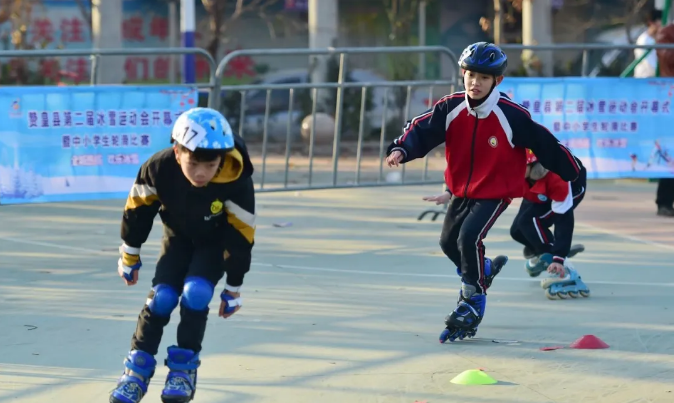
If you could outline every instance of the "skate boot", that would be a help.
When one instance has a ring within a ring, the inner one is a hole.
[[[474,286],[462,283],[462,287],[457,305],[454,311],[445,317],[445,323],[446,327],[442,332],[439,338],[440,343],[444,343],[448,340],[452,342],[466,338],[474,337],[477,331],[477,328],[483,318],[486,306],[486,295],[482,294],[475,294],[476,290]],[[463,296],[471,295],[467,298]]]
[[[553,262],[553,255],[549,253],[545,253],[539,256],[536,256],[526,261],[525,268],[530,276],[531,277],[537,277],[543,272],[547,271],[548,266]]]
[[[546,271],[548,266],[552,263],[553,257],[550,253],[545,253],[539,256],[533,256],[525,263],[525,267],[527,271],[531,277],[538,277],[542,272]],[[566,258],[570,258],[584,251],[585,249],[584,245],[580,244],[572,245]],[[525,258],[527,258],[526,253],[532,253],[526,246],[524,250]]]
[[[199,354],[191,350],[180,348],[176,346],[170,346],[168,349],[168,357],[164,364],[169,368],[169,372],[167,376],[165,386],[162,392],[161,399],[163,403],[187,403],[193,399],[196,391],[197,375],[197,370],[200,365]]]
[[[486,294],[475,294],[475,287],[462,282],[462,288],[457,302],[457,306],[453,312],[445,318],[445,323],[446,327],[442,332],[439,338],[440,343],[445,343],[448,339],[451,343],[458,339],[471,338],[475,336],[479,325],[484,315],[486,307]],[[490,287],[494,279],[499,273],[508,261],[508,256],[499,255],[493,261],[489,258],[485,258],[485,284],[487,289]],[[456,270],[460,275],[460,269]],[[469,296],[467,299],[463,296]]]
[[[578,253],[582,253],[585,249],[584,245],[580,244],[575,244],[577,245],[572,245],[570,249],[569,254],[566,258],[570,258],[578,254]],[[534,251],[528,247],[525,246],[523,249],[523,257],[526,259],[531,259],[535,257],[536,257],[536,255]]]
[[[570,265],[565,264],[564,270],[565,272],[563,277],[555,275],[541,281],[541,287],[545,290],[545,294],[547,298],[552,300],[559,299],[578,298],[579,295],[583,297],[590,297],[590,289],[582,280],[577,271]]]
[[[126,368],[119,380],[117,385],[110,395],[110,403],[139,403],[146,393],[151,379],[153,377],[156,366],[156,361],[153,356],[143,351],[137,350],[131,350],[124,362]]]
[[[505,265],[508,261],[508,257],[503,255],[497,255],[493,260],[489,258],[485,258],[485,276],[486,274],[485,282],[487,289],[490,287],[494,279],[500,272]],[[458,277],[462,276],[461,270],[458,266],[456,269]]]

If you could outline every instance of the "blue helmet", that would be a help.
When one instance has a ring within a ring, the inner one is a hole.
[[[507,67],[507,56],[499,47],[491,43],[485,42],[478,42],[468,46],[464,51],[459,59],[459,65],[461,69],[483,74],[498,76],[503,75]]]
[[[171,138],[171,142],[175,142],[192,151],[197,149],[229,151],[234,148],[234,139],[232,130],[228,122],[220,112],[210,108],[201,108],[199,107],[188,110],[181,114],[175,122],[172,131]]]

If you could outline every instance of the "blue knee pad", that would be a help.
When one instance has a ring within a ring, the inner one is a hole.
[[[178,292],[172,287],[166,284],[159,284],[152,288],[154,294],[152,298],[148,298],[148,302],[147,304],[151,312],[159,316],[165,317],[169,317],[178,304],[179,296]]]
[[[212,299],[214,292],[214,285],[209,281],[201,277],[193,276],[193,277],[186,277],[182,295],[181,305],[193,311],[203,311],[207,309],[209,304]]]

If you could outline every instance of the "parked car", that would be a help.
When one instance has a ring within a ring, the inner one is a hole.
[[[280,84],[298,84],[311,82],[307,69],[288,69],[268,74],[252,82],[251,85],[260,85],[260,89],[246,91],[245,114],[243,129],[243,136],[261,137],[264,130],[264,121],[266,102],[266,86]],[[293,139],[299,138],[301,121],[307,114],[302,111],[299,90],[295,92],[292,113],[289,114],[289,90],[271,90],[268,130],[269,138],[275,140],[285,139],[287,135],[289,115],[291,121],[290,128]],[[405,108],[403,98],[401,107],[397,101],[396,92],[390,87],[374,87],[370,89],[372,96],[372,106],[366,114],[366,121],[367,135],[379,136],[381,129],[384,110],[384,98],[388,92],[388,101],[386,113],[386,124],[395,126],[398,130],[404,123],[403,115]],[[412,88],[412,95],[410,105],[409,118],[425,112],[433,102],[429,99],[430,91],[428,87]],[[236,131],[239,127],[240,97],[227,101],[228,95],[223,92],[222,97],[221,110],[230,120]],[[381,83],[388,80],[372,72],[362,69],[354,69],[349,71],[348,82],[367,83]],[[434,94],[434,98],[438,99],[446,89],[437,89]],[[402,96],[406,97],[406,89],[402,88]],[[361,89],[357,89],[359,100]],[[350,111],[351,115],[360,111]],[[334,110],[328,112],[334,115]]]

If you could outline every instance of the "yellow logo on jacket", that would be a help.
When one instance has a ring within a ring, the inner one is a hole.
[[[223,207],[223,203],[217,199],[216,200],[212,202],[210,209],[210,210],[212,214],[216,214],[222,211]]]

